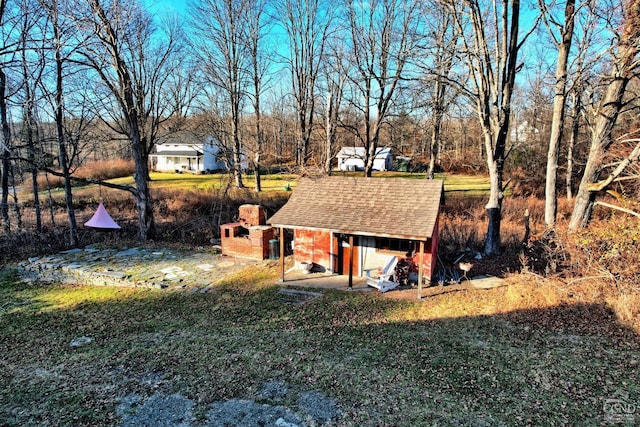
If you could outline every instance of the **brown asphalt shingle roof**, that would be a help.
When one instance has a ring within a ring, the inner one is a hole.
[[[438,180],[394,178],[334,177],[326,177],[317,179],[302,178],[287,203],[267,221],[271,225],[279,227],[323,230],[354,235],[377,236],[415,240],[425,240],[432,236],[436,223],[443,192],[443,182]]]

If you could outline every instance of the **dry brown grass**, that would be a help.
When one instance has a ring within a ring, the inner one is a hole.
[[[474,261],[473,275],[491,274],[507,278],[510,284],[498,297],[490,295],[486,301],[474,293],[473,302],[462,296],[446,297],[439,306],[429,307],[431,313],[456,317],[462,315],[535,309],[579,302],[586,304],[605,304],[613,310],[619,321],[640,331],[640,258],[637,253],[640,242],[640,224],[637,219],[598,208],[594,214],[595,218],[589,228],[575,233],[568,233],[567,226],[573,204],[562,197],[558,202],[558,225],[554,233],[544,231],[544,200],[530,196],[526,197],[509,197],[504,202],[501,228],[504,251],[500,256]],[[446,264],[466,250],[481,252],[487,225],[483,198],[449,198],[443,213],[440,236],[442,264]],[[524,211],[529,210],[531,236],[525,241]]]
[[[74,175],[80,178],[88,178],[100,180],[104,180],[128,176],[133,174],[135,170],[135,166],[133,160],[127,159],[113,159],[109,160],[101,160],[89,162],[86,163],[75,171]]]
[[[104,180],[123,177],[134,174],[134,164],[132,160],[120,159],[114,159],[110,160],[104,160],[88,162],[71,172],[74,177],[85,179]],[[42,172],[38,175],[37,182],[40,191],[49,189],[64,188],[64,178],[48,173]],[[25,186],[32,187],[30,175],[26,177]]]

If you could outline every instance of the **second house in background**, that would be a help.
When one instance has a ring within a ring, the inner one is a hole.
[[[337,155],[338,163],[338,170],[343,171],[360,171],[364,170],[365,147],[343,147]],[[393,169],[393,156],[390,147],[381,147],[376,150],[376,155],[373,162],[373,170],[378,171],[387,171]]]

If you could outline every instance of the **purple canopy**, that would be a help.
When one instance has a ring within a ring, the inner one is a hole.
[[[122,228],[110,217],[104,206],[101,200],[98,207],[96,211],[90,220],[85,223],[84,226],[89,227],[108,230],[113,230]]]

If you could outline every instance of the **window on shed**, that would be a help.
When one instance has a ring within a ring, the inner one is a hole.
[[[408,252],[414,251],[415,247],[414,241],[389,238],[382,238],[378,237],[380,238],[376,238],[376,249],[379,251]]]

